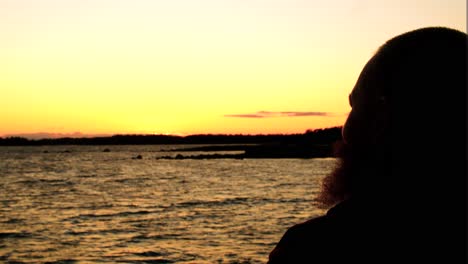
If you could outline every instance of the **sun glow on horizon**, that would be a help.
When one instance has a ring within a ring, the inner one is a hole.
[[[139,0],[129,1],[98,0],[90,1],[19,0],[0,2],[0,101],[2,105],[0,135],[44,132],[53,133],[116,134],[147,133],[192,134],[245,134],[302,133],[308,129],[342,126],[349,109],[347,96],[366,62],[387,39],[407,31],[426,26],[445,26],[465,31],[466,3],[460,0],[400,1],[337,1],[319,2],[278,0],[270,1],[207,0],[195,1],[186,0],[160,1]],[[313,112],[334,113],[329,115],[305,115],[250,118],[240,116],[261,112]]]

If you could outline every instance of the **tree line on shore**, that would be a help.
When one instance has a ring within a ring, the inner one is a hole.
[[[301,144],[328,145],[341,139],[341,127],[334,127],[330,128],[308,130],[302,134],[265,134],[253,135],[231,134],[204,134],[184,136],[168,135],[115,135],[107,137],[75,138],[68,137],[52,139],[29,139],[22,137],[12,137],[0,138],[0,146],[33,146],[56,145],[148,145],[191,144],[250,144],[269,145],[273,144],[280,145],[294,145]]]

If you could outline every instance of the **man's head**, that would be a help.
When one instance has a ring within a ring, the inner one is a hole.
[[[421,181],[421,175],[408,175],[426,171],[423,165],[414,160],[417,155],[422,156],[427,162],[440,154],[452,150],[453,138],[464,138],[465,131],[466,73],[466,33],[444,28],[425,28],[403,34],[386,42],[370,60],[361,73],[356,84],[349,97],[352,109],[343,128],[343,142],[338,154],[341,159],[341,166],[325,179],[321,199],[325,204],[332,204],[349,197],[364,196],[387,195],[396,188],[414,188],[416,183]],[[463,146],[465,142],[457,142]]]

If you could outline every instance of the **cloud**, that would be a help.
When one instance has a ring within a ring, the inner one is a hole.
[[[246,118],[262,118],[266,117],[260,114],[228,114],[230,115],[225,115],[225,117],[229,117]]]
[[[230,114],[224,115],[225,117],[246,118],[264,118],[283,117],[295,117],[316,116],[330,116],[331,114],[327,112],[305,112],[291,111],[279,112],[263,111],[259,111],[255,113],[243,114]]]

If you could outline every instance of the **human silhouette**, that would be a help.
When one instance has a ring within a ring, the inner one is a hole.
[[[464,263],[466,252],[466,154],[466,57],[467,37],[465,33],[446,28],[432,27],[416,30],[394,37],[381,46],[363,69],[349,98],[352,109],[343,127],[341,144],[337,144],[336,151],[339,163],[336,169],[324,179],[322,189],[318,199],[324,206],[331,207],[326,214],[289,228],[269,256],[269,264],[286,263]]]

